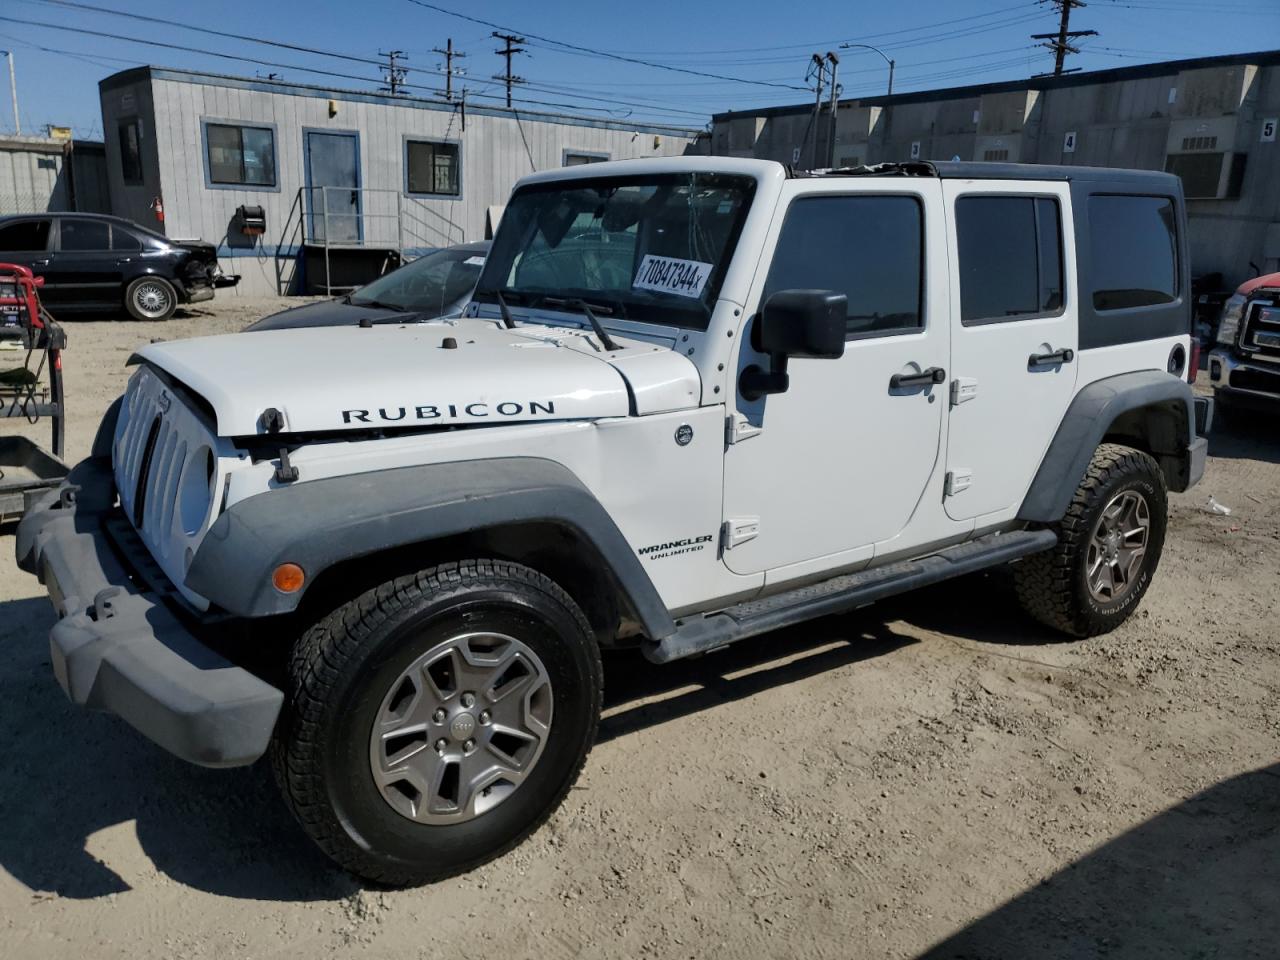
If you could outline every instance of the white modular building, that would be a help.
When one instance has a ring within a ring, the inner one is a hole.
[[[217,244],[224,269],[242,276],[238,291],[250,295],[338,291],[364,282],[396,263],[429,249],[490,237],[514,182],[528,173],[570,164],[708,152],[708,136],[700,130],[483,105],[459,97],[451,101],[336,89],[265,79],[227,76],[147,66],[116,73],[99,82],[112,212],[179,239],[201,238]]]

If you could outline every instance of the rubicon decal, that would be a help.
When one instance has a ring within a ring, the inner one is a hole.
[[[713,535],[708,534],[695,537],[686,538],[640,548],[638,552],[644,558],[650,560],[656,560],[693,552],[704,550],[713,539]]]
[[[341,410],[342,424],[363,423],[393,423],[428,422],[437,420],[462,421],[524,417],[555,416],[554,400],[521,402],[517,401],[435,404]]]

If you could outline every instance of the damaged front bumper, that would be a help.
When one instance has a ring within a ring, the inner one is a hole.
[[[59,619],[50,633],[51,660],[56,679],[74,704],[117,714],[150,739],[182,759],[211,768],[250,764],[266,752],[283,699],[281,691],[203,644],[172,608],[131,574],[103,527],[116,506],[110,465],[104,458],[80,462],[62,487],[32,502],[17,532],[18,566],[38,576],[48,591]]]

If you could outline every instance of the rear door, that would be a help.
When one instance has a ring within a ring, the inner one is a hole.
[[[952,520],[976,520],[978,526],[1006,519],[1016,511],[1073,396],[1077,370],[1078,330],[1075,251],[1069,189],[1066,183],[943,180],[954,266],[952,273],[952,371],[944,505]]]
[[[61,216],[58,220],[57,241],[46,275],[46,289],[50,291],[50,300],[67,306],[82,307],[116,307],[122,303],[122,288],[123,268],[120,262],[122,254],[111,249],[111,224],[108,220]]]

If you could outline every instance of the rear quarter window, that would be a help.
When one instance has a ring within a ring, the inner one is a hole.
[[[1166,196],[1092,195],[1088,202],[1090,241],[1092,253],[1092,300],[1094,309],[1101,312],[1174,303],[1178,297],[1178,276],[1176,218],[1174,201]]]

